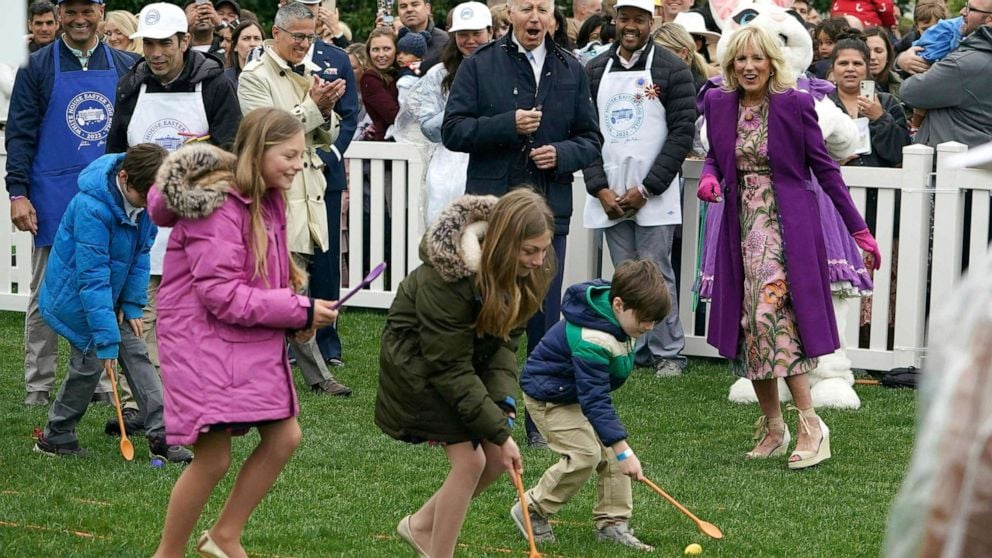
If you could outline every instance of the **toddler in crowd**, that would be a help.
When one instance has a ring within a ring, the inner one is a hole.
[[[415,32],[407,32],[397,41],[397,64],[400,68],[397,81],[398,99],[401,106],[405,103],[409,91],[423,73],[420,67],[423,58],[426,53],[427,43],[423,35]]]

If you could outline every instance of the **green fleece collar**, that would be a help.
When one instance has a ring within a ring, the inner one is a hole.
[[[593,285],[588,288],[586,292],[586,299],[589,306],[612,324],[619,328],[620,326],[612,309],[610,298],[610,293],[611,285]]]

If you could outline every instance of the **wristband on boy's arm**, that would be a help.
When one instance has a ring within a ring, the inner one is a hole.
[[[635,455],[632,449],[629,448],[617,454],[616,455],[618,461],[623,461]]]

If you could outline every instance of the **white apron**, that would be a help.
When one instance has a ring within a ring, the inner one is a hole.
[[[650,69],[652,65],[655,46],[651,44],[644,70],[610,73],[614,58],[608,61],[598,91],[599,126],[603,136],[602,158],[609,188],[619,197],[630,188],[643,183],[667,139],[666,109],[654,93]],[[587,195],[584,211],[584,224],[587,229],[607,228],[631,217],[639,226],[681,225],[680,179],[677,175],[671,185],[662,195],[649,198],[644,206],[632,216],[613,220],[609,219],[597,197]]]
[[[127,132],[128,145],[133,146],[142,143],[156,143],[172,153],[190,138],[179,133],[203,136],[209,132],[209,125],[202,97],[202,83],[197,83],[195,92],[178,92],[146,93],[146,84],[142,84]],[[171,227],[159,227],[155,241],[150,251],[150,274],[161,275],[169,235]]]

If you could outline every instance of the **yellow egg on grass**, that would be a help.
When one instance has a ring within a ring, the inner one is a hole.
[[[687,546],[684,551],[684,554],[688,556],[693,556],[700,555],[703,550],[700,544],[696,543],[692,543]]]

